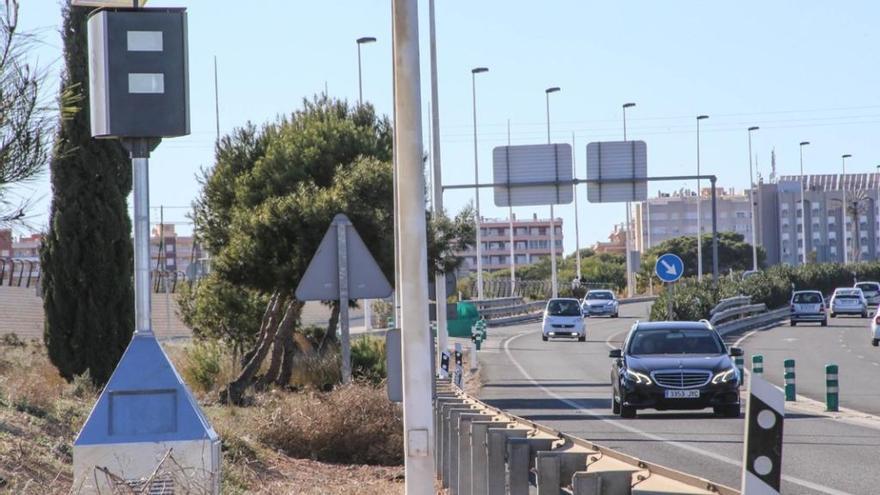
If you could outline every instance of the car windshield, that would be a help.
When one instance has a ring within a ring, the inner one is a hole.
[[[723,346],[715,334],[709,330],[695,329],[646,329],[637,331],[633,334],[628,353],[635,355],[678,354],[688,354],[715,355],[724,353]]]
[[[816,293],[798,293],[794,295],[793,302],[801,304],[818,304],[822,302],[822,298],[820,294]]]
[[[875,291],[875,293],[878,289],[877,284],[871,283],[860,283],[855,285],[855,287],[860,289],[863,291]]]
[[[581,316],[581,311],[577,302],[573,300],[553,300],[549,302],[547,309],[548,314],[552,316]]]
[[[610,292],[589,292],[586,297],[589,300],[612,300],[614,295]]]

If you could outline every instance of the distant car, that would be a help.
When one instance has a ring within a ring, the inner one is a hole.
[[[608,355],[614,359],[611,370],[612,394],[611,404],[613,413],[625,418],[635,418],[638,409],[653,408],[659,410],[693,410],[712,407],[715,413],[729,417],[740,417],[740,374],[731,357],[742,356],[742,349],[735,347],[728,349],[714,328],[706,321],[695,322],[654,322],[636,323],[629,332],[622,349],[612,349]]]
[[[856,314],[864,318],[868,318],[868,304],[861,289],[857,288],[836,288],[833,294],[830,303],[830,317],[835,317],[839,314]]]
[[[582,312],[585,317],[603,315],[607,315],[613,318],[619,317],[619,303],[614,294],[611,290],[589,290],[581,303]]]
[[[853,287],[861,289],[868,304],[871,305],[880,305],[880,283],[872,281],[867,281],[863,282],[858,282]]]
[[[586,340],[586,328],[581,311],[579,301],[573,298],[557,298],[548,300],[543,316],[542,327],[542,340],[546,342],[549,338],[562,337],[577,337],[578,341],[583,342]]]
[[[823,326],[827,326],[828,322],[824,298],[821,292],[810,290],[805,291],[797,291],[793,293],[790,303],[791,314],[790,315],[790,325],[795,326],[800,322],[818,322]]]
[[[871,335],[871,344],[876,347],[880,344],[880,308],[878,308],[875,313],[872,319],[870,327]]]

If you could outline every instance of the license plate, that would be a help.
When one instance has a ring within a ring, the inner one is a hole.
[[[700,390],[665,390],[665,398],[670,399],[684,399],[699,398],[700,394]]]

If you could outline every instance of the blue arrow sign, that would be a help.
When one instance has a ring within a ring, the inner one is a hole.
[[[681,258],[675,254],[671,253],[667,253],[658,257],[655,267],[655,272],[657,276],[661,281],[669,283],[674,282],[681,278],[684,270],[683,262]]]

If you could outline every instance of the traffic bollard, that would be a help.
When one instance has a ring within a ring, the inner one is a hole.
[[[752,368],[751,373],[757,376],[763,376],[763,355],[752,355]]]
[[[839,391],[838,370],[838,366],[834,364],[829,364],[825,366],[826,378],[826,410],[832,412],[837,412],[839,409]]]
[[[784,371],[785,393],[785,401],[796,401],[795,367],[795,359],[786,359],[784,362]]]
[[[387,328],[393,328],[395,327],[394,322],[394,318],[392,317],[388,317],[387,320]]]

